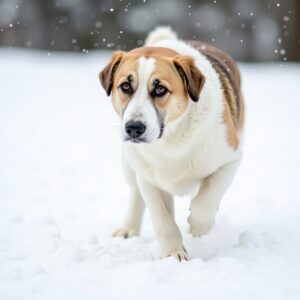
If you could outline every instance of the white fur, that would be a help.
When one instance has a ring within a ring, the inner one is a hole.
[[[156,42],[164,40],[177,40],[177,34],[168,26],[159,26],[154,30],[151,32],[150,32],[145,41],[145,46],[148,46]]]
[[[165,39],[166,35],[159,30],[150,33],[147,43],[151,46],[158,46],[171,48],[184,55],[189,55],[193,57],[197,66],[207,79],[200,94],[200,98],[198,102],[189,101],[188,108],[181,118],[167,126],[162,138],[150,144],[142,144],[124,143],[123,149],[124,167],[126,175],[130,183],[133,193],[140,195],[134,197],[135,204],[127,216],[127,224],[132,224],[130,230],[134,232],[139,232],[142,213],[137,207],[141,207],[142,198],[149,209],[156,233],[161,257],[172,255],[181,260],[187,257],[182,244],[182,237],[173,217],[173,195],[191,194],[191,211],[188,221],[190,225],[190,231],[193,236],[200,236],[207,233],[213,225],[216,213],[219,207],[220,200],[226,191],[234,175],[241,158],[241,147],[235,150],[228,144],[225,126],[223,122],[222,114],[224,109],[222,97],[221,85],[217,74],[207,59],[196,50],[183,42],[178,40],[174,40],[174,34],[169,34],[169,40]],[[123,229],[123,233],[128,231],[126,223]],[[159,42],[161,36],[165,40]],[[156,42],[151,45],[150,41]]]
[[[129,103],[122,118],[122,122],[121,126],[122,130],[123,138],[125,141],[127,135],[125,129],[125,125],[129,120],[136,121],[140,121],[146,126],[146,130],[141,137],[143,137],[147,142],[151,142],[159,136],[160,130],[157,114],[149,96],[147,86],[148,80],[155,67],[155,60],[152,58],[147,59],[143,57],[141,57],[138,62],[138,73],[139,83],[138,88],[135,92],[134,96]]]

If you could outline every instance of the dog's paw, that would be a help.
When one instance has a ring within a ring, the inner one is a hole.
[[[200,220],[197,219],[191,215],[190,215],[188,219],[188,223],[190,224],[189,233],[194,237],[200,237],[205,235],[209,233],[209,232],[212,228],[213,227],[215,222],[215,218],[214,217],[202,219]]]
[[[179,261],[179,262],[184,261],[188,261],[189,259],[188,254],[185,248],[183,246],[182,248],[176,251],[164,253],[160,256],[160,258],[164,258],[173,257]]]
[[[131,227],[122,227],[124,228],[120,228],[114,231],[112,235],[114,237],[120,237],[129,238],[135,236],[137,236],[139,234],[139,230],[135,228]]]

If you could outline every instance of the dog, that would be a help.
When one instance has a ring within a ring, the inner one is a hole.
[[[158,27],[149,34],[143,47],[136,48],[128,52],[120,51],[114,52],[110,61],[99,74],[101,83],[108,96],[112,96],[112,106],[121,119],[121,134],[124,141],[122,155],[125,177],[131,189],[129,210],[121,227],[115,231],[114,236],[130,237],[139,234],[145,205],[149,209],[156,235],[160,258],[173,256],[180,261],[188,259],[188,254],[183,244],[181,233],[174,220],[173,196],[189,195],[191,199],[188,221],[190,227],[189,232],[196,238],[208,233],[214,224],[220,201],[230,184],[238,168],[242,155],[242,148],[244,113],[244,104],[241,88],[240,73],[232,58],[227,54],[211,45],[198,41],[183,41],[178,39],[176,34],[170,27]]]

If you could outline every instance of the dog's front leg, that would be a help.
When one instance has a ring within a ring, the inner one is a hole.
[[[219,169],[214,173],[205,179],[200,190],[196,196],[192,201],[190,207],[190,215],[188,219],[190,226],[190,232],[194,237],[198,237],[207,234],[213,226],[215,221],[215,216],[219,208],[220,201],[227,189],[231,182],[239,164],[239,161],[235,161],[225,165]]]
[[[137,177],[137,182],[144,200],[150,212],[150,214],[155,230],[159,248],[160,258],[172,256],[180,261],[189,259],[188,258],[186,251],[182,243],[182,237],[178,227],[175,222],[173,216],[172,200],[172,196],[153,185],[141,177]]]
[[[126,238],[139,235],[142,219],[143,214],[145,205],[139,191],[136,189],[132,189],[130,195],[130,201],[128,210],[124,220],[122,226],[116,230],[113,234],[113,236],[118,237],[118,236]]]
[[[142,221],[143,213],[144,213],[145,205],[141,194],[137,185],[136,177],[135,173],[130,166],[127,161],[123,155],[123,169],[126,180],[130,188],[130,202],[128,210],[125,219],[120,227],[113,234],[113,236],[119,236],[127,238],[133,236],[135,236],[139,234]]]

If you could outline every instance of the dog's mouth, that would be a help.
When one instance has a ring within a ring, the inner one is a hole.
[[[133,138],[127,137],[126,139],[125,137],[125,142],[131,142],[136,144],[143,143],[150,143],[144,138]]]

